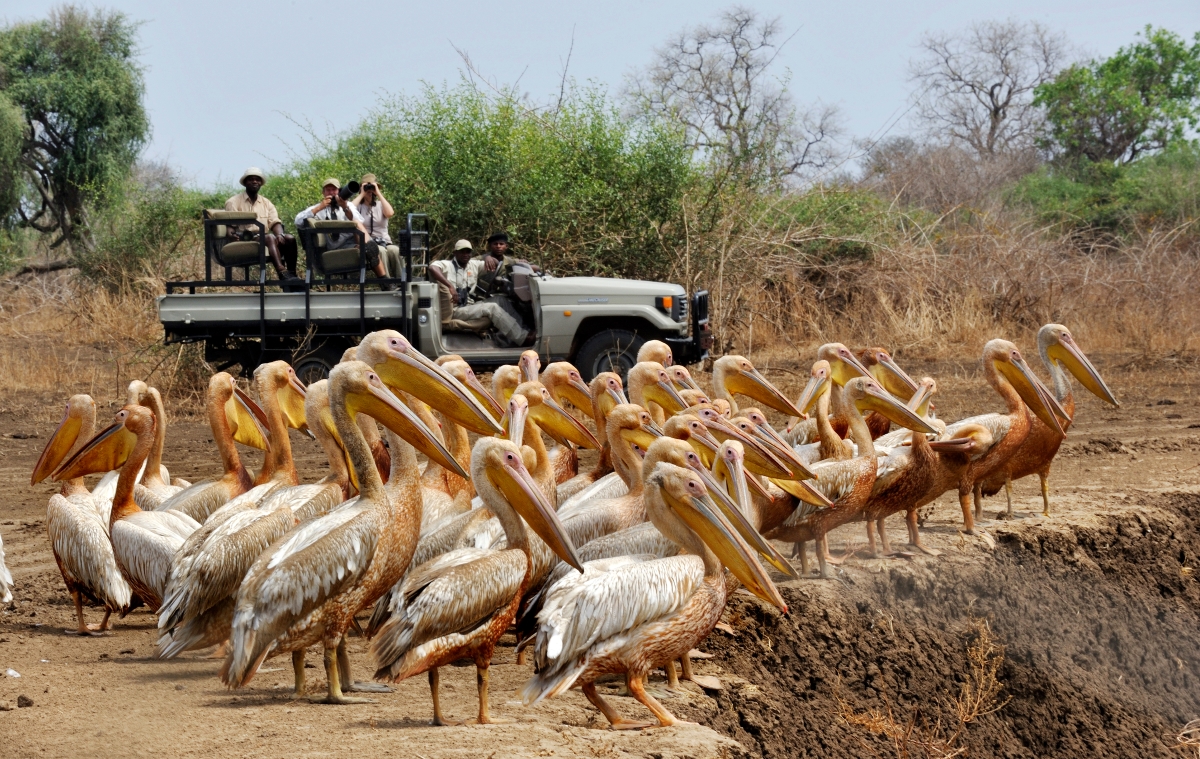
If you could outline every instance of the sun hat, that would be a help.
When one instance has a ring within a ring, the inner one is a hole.
[[[376,176],[372,173],[367,173],[362,176],[360,184],[363,185],[370,183],[378,184]]]
[[[328,178],[321,184],[322,188],[331,185],[340,188],[342,184],[335,178]]]
[[[456,252],[464,249],[469,250],[473,250],[473,247],[469,240],[464,239],[460,239],[455,243],[454,250]]]
[[[248,167],[243,173],[239,181],[242,186],[245,186],[246,180],[253,175],[257,177],[265,182],[265,178],[261,169],[257,167]]]

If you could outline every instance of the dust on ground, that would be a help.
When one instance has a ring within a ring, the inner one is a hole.
[[[0,704],[30,698],[34,706],[0,712],[7,755],[192,756],[373,753],[421,757],[530,756],[895,756],[892,746],[839,719],[839,700],[853,710],[886,710],[930,733],[953,723],[953,702],[963,685],[970,619],[984,619],[1006,651],[1000,677],[1011,702],[967,726],[961,742],[973,756],[1178,756],[1171,737],[1200,711],[1200,601],[1200,412],[1195,407],[1200,370],[1191,365],[1104,357],[1097,361],[1124,407],[1115,410],[1085,396],[1052,473],[1052,517],[1043,518],[1036,477],[1014,486],[1016,521],[994,519],[1005,508],[1003,495],[986,500],[989,538],[962,536],[956,500],[944,495],[924,527],[925,539],[944,556],[876,560],[853,554],[832,581],[806,579],[782,584],[791,613],[782,617],[751,598],[735,595],[724,618],[732,632],[717,630],[701,647],[716,657],[696,663],[698,673],[720,676],[725,689],[707,693],[690,684],[663,702],[679,716],[702,724],[636,733],[613,733],[577,690],[527,710],[515,694],[532,670],[517,666],[509,640],[499,649],[492,670],[492,711],[512,724],[432,728],[425,678],[404,682],[369,706],[330,707],[292,699],[289,662],[271,659],[247,689],[228,691],[215,678],[220,663],[198,652],[167,662],[154,659],[154,617],[140,609],[117,623],[113,635],[88,640],[64,634],[74,617],[46,539],[43,510],[54,486],[28,486],[29,472],[60,415],[64,397],[0,397],[0,531],[16,582],[15,603],[0,613],[0,670],[13,668],[21,678],[0,675]],[[923,365],[908,359],[909,373],[939,378],[938,410],[948,420],[999,407],[972,363]],[[208,429],[187,420],[170,426],[165,461],[174,475],[194,480],[219,472]],[[442,675],[443,707],[454,718],[471,718],[476,707],[474,669],[447,667]],[[293,439],[301,475],[315,480],[323,462],[315,442]],[[865,548],[863,524],[846,525],[830,537],[835,553]],[[357,679],[371,675],[363,641],[353,637],[350,649]],[[608,694],[624,715],[646,718],[643,709],[611,685]],[[904,543],[903,518],[893,516],[888,529],[894,546]],[[309,669],[310,693],[323,688],[323,671]],[[118,406],[113,398],[98,397],[102,420]],[[803,378],[798,366],[783,372]]]

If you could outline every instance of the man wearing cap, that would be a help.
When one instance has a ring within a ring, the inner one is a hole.
[[[324,221],[354,221],[359,230],[364,233],[365,239],[363,250],[367,267],[380,277],[388,277],[380,258],[380,249],[378,243],[368,235],[361,216],[356,206],[340,196],[339,191],[341,184],[336,178],[327,178],[322,185],[323,199],[317,204],[301,211],[295,218],[295,224],[298,230],[309,219]],[[338,250],[354,246],[358,243],[355,235],[348,233],[332,233],[327,235],[326,250]]]
[[[266,230],[264,243],[281,280],[298,279],[295,271],[298,254],[294,236],[285,233],[276,208],[272,202],[258,194],[264,182],[263,172],[258,167],[249,167],[243,172],[240,181],[246,191],[227,200],[224,207],[226,211],[253,212]],[[236,237],[248,230],[231,225],[228,232],[231,237]]]
[[[401,268],[399,246],[393,244],[388,228],[388,221],[394,214],[394,209],[385,197],[374,173],[363,174],[360,184],[361,192],[350,201],[355,207],[362,218],[368,239],[373,239],[378,245],[387,276],[395,278],[400,276]]]
[[[493,325],[505,341],[514,346],[530,345],[534,335],[496,303],[485,301],[471,302],[471,296],[484,265],[482,260],[472,258],[473,249],[470,241],[463,239],[456,242],[452,258],[432,262],[428,269],[429,277],[439,285],[440,307],[443,329],[450,331],[460,330],[481,331]]]

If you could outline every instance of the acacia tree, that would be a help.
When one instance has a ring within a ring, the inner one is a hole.
[[[1,145],[19,139],[19,176],[26,186],[10,196],[0,210],[5,217],[53,236],[52,248],[67,243],[74,249],[90,250],[95,247],[88,221],[89,209],[105,203],[114,188],[127,177],[149,134],[149,121],[143,105],[144,84],[141,71],[136,62],[136,26],[124,14],[63,6],[52,11],[48,19],[16,24],[0,30],[0,97],[21,112],[21,122],[0,118]]]
[[[1035,104],[1045,108],[1050,131],[1045,144],[1067,158],[1126,163],[1184,138],[1189,129],[1195,130],[1200,119],[1200,32],[1195,35],[1193,45],[1171,31],[1146,27],[1141,41],[1118,50],[1111,58],[1074,65],[1037,89]]]
[[[789,74],[773,75],[773,67],[786,42],[779,19],[761,19],[754,11],[737,6],[722,13],[717,22],[681,32],[658,50],[652,64],[628,77],[624,95],[632,111],[655,118],[665,117],[683,126],[690,146],[711,161],[720,172],[749,183],[773,183],[829,164],[836,154],[834,144],[840,132],[838,110],[830,105],[798,110],[787,88]]]
[[[1065,59],[1067,44],[1063,36],[1053,34],[1036,22],[1024,23],[1008,21],[978,23],[959,36],[941,33],[927,35],[920,44],[923,54],[910,64],[910,78],[921,86],[916,98],[916,118],[937,137],[967,146],[984,158],[1032,148],[1040,126],[1040,116],[1033,103],[1035,89],[1054,77]]]

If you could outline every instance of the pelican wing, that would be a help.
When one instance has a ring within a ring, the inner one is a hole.
[[[0,603],[8,603],[12,601],[12,595],[11,591],[14,586],[12,576],[5,563],[5,557],[2,537],[0,537]]]
[[[286,509],[293,513],[298,522],[303,523],[326,514],[343,501],[344,497],[341,487],[335,483],[315,483],[304,485],[280,488],[271,493],[259,506],[259,510],[268,512]]]
[[[558,510],[560,519],[564,519],[593,501],[617,498],[628,493],[628,486],[615,471],[602,477],[586,488],[569,498],[565,503],[561,503]]]
[[[993,445],[998,445],[1011,428],[1011,417],[1007,414],[991,413],[963,419],[947,426],[942,439],[952,438],[963,427],[970,424],[976,424],[984,426],[991,434],[993,438]]]
[[[809,482],[831,501],[836,502],[852,491],[857,480],[862,475],[862,467],[866,464],[864,459],[860,457],[843,461],[827,461],[814,466],[813,470],[819,477],[815,480]],[[869,463],[874,463],[874,458]]]
[[[163,512],[137,512],[116,522],[112,528],[112,541],[114,556],[126,572],[132,584],[152,592],[155,598],[146,598],[147,602],[152,603],[161,599],[169,580],[173,556],[183,543],[184,538],[179,535],[176,522],[162,519]]]
[[[703,582],[704,572],[703,561],[698,557],[688,555],[646,561],[646,557],[628,556],[586,563],[584,574],[570,574],[547,591],[543,608],[538,617],[536,655],[540,668],[572,662],[597,644],[615,636],[627,633],[646,623],[672,613],[683,607]]]
[[[811,444],[818,439],[818,429],[816,417],[814,416],[807,419],[799,421],[790,429],[784,432],[782,436],[790,445],[795,446]]]
[[[911,463],[910,453],[911,449],[908,445],[890,449],[886,456],[877,457],[877,474],[872,490],[872,496],[876,495],[892,484],[907,468]]]
[[[481,628],[496,612],[512,603],[518,593],[527,568],[527,560],[522,551],[482,551],[466,549],[437,558],[435,567],[420,567],[406,583],[402,593],[404,602],[381,628],[371,647],[378,675],[401,679],[420,670],[423,662],[429,658],[466,643],[471,632]]]
[[[47,528],[55,557],[66,580],[113,611],[122,611],[131,603],[131,590],[116,563],[106,527],[89,504],[73,502],[56,493],[50,500],[47,510]]]

